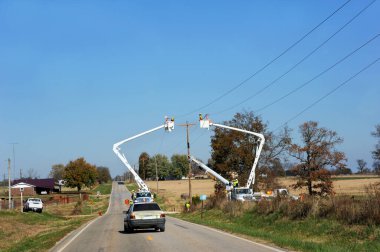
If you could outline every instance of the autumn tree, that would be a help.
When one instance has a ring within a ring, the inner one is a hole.
[[[108,167],[100,166],[95,169],[97,169],[98,177],[98,183],[100,184],[110,182],[108,181],[112,180],[109,169]]]
[[[380,175],[380,124],[379,124],[374,128],[376,128],[375,131],[371,133],[374,137],[378,138],[378,142],[375,147],[375,149],[372,153],[372,156],[374,161],[373,165],[374,171],[375,173]]]
[[[295,158],[298,162],[293,169],[298,178],[298,182],[292,186],[295,188],[301,188],[306,187],[308,191],[309,195],[322,195],[331,194],[333,191],[333,187],[331,179],[331,175],[327,168],[336,168],[341,169],[346,167],[345,160],[346,162],[345,154],[336,150],[335,146],[343,142],[342,138],[338,137],[337,133],[322,127],[319,127],[317,122],[309,121],[300,125],[299,129],[301,136],[301,144],[290,143],[289,154]]]
[[[49,174],[49,177],[52,178],[57,181],[63,179],[63,175],[65,167],[63,164],[57,164],[53,165]]]
[[[148,153],[144,152],[140,154],[138,162],[139,164],[139,169],[138,173],[140,177],[144,180],[147,178],[147,168],[148,164],[150,161],[150,157]]]
[[[362,174],[370,172],[369,171],[369,169],[367,167],[367,162],[366,162],[362,159],[358,159],[357,161],[358,169],[358,173]]]
[[[82,157],[69,162],[65,167],[63,178],[66,181],[65,186],[73,188],[77,188],[79,193],[84,186],[88,187],[92,187],[96,183],[98,175],[96,167],[97,166],[87,163],[86,160]]]
[[[229,180],[232,172],[238,173],[240,184],[245,184],[241,182],[247,180],[253,164],[256,152],[256,147],[259,145],[257,137],[251,135],[236,131],[215,127],[211,142],[212,152],[211,157],[214,170]],[[267,131],[267,126],[259,116],[255,116],[252,112],[245,112],[235,114],[232,120],[222,123],[225,125],[263,134],[265,138],[265,142],[256,172],[256,181],[255,186],[262,185],[262,187],[268,187],[273,185],[272,182],[268,183],[268,174],[273,175],[272,168],[278,168],[279,161],[286,148],[289,139],[288,130],[278,135]],[[264,173],[265,176],[259,176]]]

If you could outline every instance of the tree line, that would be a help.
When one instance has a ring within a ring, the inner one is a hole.
[[[49,178],[53,178],[56,180],[65,180],[65,186],[73,188],[77,188],[78,192],[84,187],[92,187],[97,184],[100,184],[108,182],[112,180],[109,169],[108,167],[100,166],[93,165],[89,163],[82,157],[72,161],[65,165],[61,164],[57,164],[53,165],[49,174]]]
[[[156,179],[156,176],[159,180],[176,179],[180,179],[184,177],[188,176],[189,171],[189,167],[187,155],[183,155],[177,154],[172,155],[170,159],[166,156],[161,154],[157,154],[151,157],[148,153],[144,152],[140,154],[138,162],[139,166],[138,175],[144,180],[152,180]]]
[[[292,130],[286,126],[276,132],[268,130],[268,125],[261,117],[246,111],[241,113],[236,113],[231,120],[223,122],[224,125],[244,129],[263,134],[265,138],[265,142],[256,171],[256,180],[254,186],[255,190],[273,189],[277,186],[275,178],[279,176],[290,175],[297,176],[298,180],[292,187],[301,188],[305,187],[310,195],[324,195],[331,194],[333,190],[331,175],[351,174],[352,170],[347,165],[347,159],[344,153],[336,148],[344,141],[337,132],[321,126],[316,121],[308,121],[301,124],[298,128],[299,136],[292,137]],[[216,127],[211,138],[211,157],[206,164],[227,179],[231,179],[232,174],[237,174],[239,181],[247,181],[254,159],[257,144],[257,138],[235,131]],[[139,156],[139,176],[143,179],[156,179],[156,170],[159,179],[177,179],[188,175],[188,160],[186,155],[173,155],[170,160],[165,155],[159,154],[150,157],[148,153],[144,152]],[[366,162],[362,159],[357,159],[358,173],[375,173],[380,175],[380,125],[376,125],[375,131],[371,133],[378,141],[372,154],[373,158],[373,171],[368,168]]]

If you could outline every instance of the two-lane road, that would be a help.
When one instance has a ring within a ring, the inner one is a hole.
[[[122,211],[127,209],[124,203],[125,199],[130,198],[130,194],[124,185],[119,185],[113,182],[113,188],[108,212],[103,216],[98,218],[85,227],[72,233],[63,240],[51,250],[55,252],[84,251],[163,251],[179,251],[183,252],[190,251],[236,251],[240,252],[247,251],[281,251],[281,250],[256,243],[222,232],[212,229],[173,218],[167,216],[166,228],[166,232],[157,232],[153,230],[139,230],[133,233],[123,233],[123,218]]]

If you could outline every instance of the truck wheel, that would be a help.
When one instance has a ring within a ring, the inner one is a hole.
[[[165,232],[165,226],[163,227],[161,227],[160,230],[161,232]]]

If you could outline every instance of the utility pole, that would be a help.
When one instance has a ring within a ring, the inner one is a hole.
[[[184,126],[186,127],[187,143],[187,151],[189,162],[189,169],[188,173],[189,185],[189,199],[191,205],[192,203],[192,198],[191,181],[191,163],[189,157],[190,159],[190,150],[189,133],[189,127],[193,126],[196,124],[191,124],[186,121],[186,124],[181,124],[178,126]]]
[[[158,196],[158,193],[159,187],[158,182],[158,173],[157,162],[157,158],[156,160],[157,156],[155,156],[155,163],[156,177],[156,191]]]
[[[14,142],[9,144],[12,144],[13,148],[13,166],[14,170],[13,177],[14,175],[13,180],[17,179],[16,178],[16,168],[15,153],[15,144],[19,144],[16,142]],[[21,167],[20,170],[20,180],[22,175]]]
[[[8,160],[8,190],[9,204],[8,209],[11,209],[11,161],[9,157]]]
[[[4,197],[6,194],[6,175],[4,171],[3,177],[3,181],[2,185],[4,189]]]

